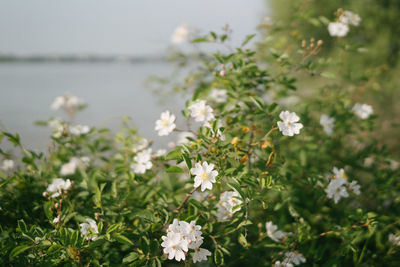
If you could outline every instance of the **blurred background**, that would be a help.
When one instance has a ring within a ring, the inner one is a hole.
[[[145,86],[146,79],[152,75],[165,76],[173,72],[173,67],[164,60],[170,49],[186,49],[188,44],[171,44],[171,37],[176,27],[184,23],[205,33],[211,30],[217,31],[227,24],[234,30],[232,37],[233,44],[240,44],[245,36],[256,31],[256,27],[266,10],[265,1],[215,0],[190,1],[182,0],[150,0],[142,1],[120,0],[57,1],[49,0],[27,1],[16,0],[12,1],[0,0],[0,127],[12,133],[19,132],[23,143],[29,149],[43,149],[48,143],[51,129],[33,125],[36,120],[45,120],[50,117],[63,117],[62,111],[51,111],[50,106],[55,97],[66,92],[78,96],[87,102],[89,106],[77,116],[76,122],[93,126],[107,126],[115,130],[119,128],[121,115],[130,116],[142,136],[155,139],[154,122],[166,108],[178,114],[184,106],[184,99],[177,95],[170,96],[167,101],[159,102],[160,98]],[[168,137],[157,141],[167,143]],[[160,147],[166,144],[158,143]]]

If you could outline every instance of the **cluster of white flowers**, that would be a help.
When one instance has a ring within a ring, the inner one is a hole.
[[[165,254],[168,254],[168,259],[174,259],[178,261],[185,260],[188,249],[194,249],[193,260],[194,263],[206,260],[208,256],[211,256],[211,252],[206,249],[199,247],[202,245],[204,237],[202,237],[201,226],[197,225],[195,221],[187,222],[174,219],[173,223],[168,226],[167,232],[167,236],[162,236],[163,241],[161,245]]]
[[[328,28],[329,33],[331,36],[342,37],[346,36],[348,33],[350,29],[349,27],[350,25],[355,26],[359,26],[361,19],[359,15],[351,12],[349,11],[343,11],[341,15],[339,17],[337,22],[333,22],[329,23]]]
[[[85,169],[89,164],[90,160],[90,158],[88,157],[72,157],[69,161],[69,162],[62,165],[60,172],[61,175],[64,176],[70,175],[74,174],[77,168]]]
[[[64,131],[64,124],[61,119],[56,118],[54,119],[53,119],[48,122],[48,127],[49,125],[51,129],[52,128],[53,133],[52,136],[56,138],[62,137],[61,136]]]
[[[148,149],[146,149],[138,153],[137,154],[133,159],[135,161],[131,166],[132,170],[133,168],[134,173],[143,174],[147,171],[145,170],[151,169],[153,165],[151,161],[152,155],[152,149],[150,148]]]
[[[391,244],[392,242],[392,245],[396,246],[400,246],[400,235],[389,234],[389,235],[388,239]]]
[[[300,123],[297,122],[301,119],[294,113],[296,112],[282,111],[279,116],[282,120],[283,121],[278,121],[277,124],[279,128],[283,135],[288,136],[292,136],[300,133],[300,128],[301,130],[304,126]]]
[[[5,159],[5,161],[4,159],[1,167],[2,170],[7,171],[12,170],[14,167],[14,161],[9,159]]]
[[[198,100],[196,101],[187,107],[191,111],[191,115],[195,120],[197,122],[201,122],[208,123],[213,120],[215,119],[212,107],[208,105],[206,101],[204,100]]]
[[[339,22],[343,23],[344,24],[355,26],[359,26],[361,21],[361,19],[359,15],[350,11],[347,11],[347,10],[343,12],[339,18]]]
[[[78,124],[79,125],[71,125],[69,128],[70,133],[77,136],[81,135],[85,135],[85,134],[89,133],[90,129],[90,127],[86,125],[82,125]]]
[[[171,37],[171,42],[175,44],[178,44],[186,42],[189,38],[190,33],[188,25],[184,24],[182,24],[176,28],[175,29]]]
[[[285,259],[281,262],[279,261],[275,262],[274,266],[277,267],[293,267],[294,265],[298,265],[306,262],[306,260],[302,254],[296,251],[294,252],[286,252],[285,255]]]
[[[333,130],[334,126],[335,118],[327,116],[326,114],[322,114],[320,118],[320,125],[323,126],[324,131],[329,135],[331,135],[333,134]]]
[[[171,112],[167,110],[167,111],[161,113],[161,117],[159,121],[158,119],[156,122],[155,130],[158,131],[158,135],[161,136],[165,136],[170,134],[176,127],[175,121],[176,117],[175,115],[170,113]]]
[[[85,236],[87,240],[92,240],[94,241],[98,236],[94,234],[98,234],[98,227],[95,220],[94,220],[90,218],[86,218],[87,223],[81,223],[80,226],[81,236]]]
[[[80,108],[84,106],[85,102],[81,99],[76,96],[74,96],[69,94],[65,94],[56,97],[51,105],[52,110],[57,110],[61,108],[68,112],[75,112]]]
[[[346,173],[345,172],[343,168],[339,169],[336,167],[333,168],[333,177],[330,177],[331,179],[327,189],[327,197],[332,199],[333,198],[335,203],[339,203],[337,202],[343,197],[345,198],[349,196],[346,186],[347,185],[351,191],[352,191],[357,195],[361,194],[360,193],[360,188],[361,186],[355,180],[350,183],[348,182]]]
[[[243,204],[241,199],[240,201],[240,195],[235,191],[226,191],[222,193],[221,192],[220,200],[218,204],[216,205],[217,209],[217,217],[219,221],[226,221],[230,219],[233,215],[233,214],[241,209],[239,205]]]
[[[206,162],[201,163],[196,163],[194,168],[190,169],[191,174],[195,175],[194,182],[194,187],[198,188],[197,187],[201,186],[201,191],[205,191],[207,189],[211,190],[213,186],[212,184],[216,182],[216,176],[218,175],[218,171],[214,170],[214,164],[211,163],[209,164]]]
[[[287,232],[283,232],[277,229],[279,228],[270,221],[266,223],[267,236],[268,235],[273,241],[278,242],[279,242],[284,238],[292,234],[293,233]]]
[[[213,88],[208,95],[211,100],[216,102],[217,103],[222,103],[226,102],[228,97],[227,94],[227,90],[223,89],[219,89]]]
[[[372,113],[373,115],[373,110],[372,106],[365,104],[356,103],[353,107],[352,109],[355,114],[360,118],[363,119],[367,119]]]
[[[48,184],[47,190],[42,194],[45,196],[49,194],[50,192],[50,197],[55,198],[60,196],[61,194],[62,196],[63,191],[67,191],[71,186],[72,185],[70,179],[64,180],[61,178],[54,178],[51,184],[49,186]]]

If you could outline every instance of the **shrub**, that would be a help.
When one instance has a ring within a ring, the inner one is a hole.
[[[348,81],[334,77],[324,70],[332,65],[318,55],[323,47],[322,40],[299,44],[298,52],[289,55],[275,48],[267,51],[246,48],[254,35],[248,36],[240,48],[232,49],[226,44],[230,36],[223,32],[194,38],[193,43],[210,42],[222,45],[221,52],[195,54],[195,63],[186,78],[176,85],[191,96],[180,119],[166,110],[155,127],[161,137],[174,131],[181,132],[181,140],[166,154],[162,151],[153,152],[151,142],[137,135],[128,118],[123,119],[121,130],[114,135],[107,129],[91,128],[56,119],[44,122],[54,129],[51,143],[46,152],[39,153],[22,148],[18,135],[2,132],[1,138],[6,139],[22,151],[16,167],[5,160],[1,174],[1,256],[0,263],[5,266],[42,266],[55,265],[78,266],[103,265],[160,266],[191,265],[206,261],[209,265],[288,266],[298,265],[349,266],[399,265],[399,217],[398,166],[386,149],[370,134],[378,119],[370,105],[355,102],[355,90],[348,88]],[[52,107],[66,110],[71,120],[84,105],[78,98],[66,95],[58,97]],[[298,72],[319,80],[319,89],[296,99],[292,96],[298,88]],[[186,120],[186,129],[177,129],[176,120]],[[4,158],[10,158],[10,154],[0,150]],[[259,58],[268,58],[267,64]]]

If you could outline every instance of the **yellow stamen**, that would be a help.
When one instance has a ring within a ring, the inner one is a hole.
[[[206,172],[203,172],[201,176],[201,179],[204,180],[208,180],[209,176]]]

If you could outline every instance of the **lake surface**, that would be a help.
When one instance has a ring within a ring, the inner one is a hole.
[[[139,130],[139,134],[145,137],[155,139],[155,148],[166,148],[168,142],[177,136],[158,137],[154,129],[154,123],[159,117],[161,112],[168,109],[178,115],[183,107],[185,101],[181,96],[173,94],[163,99],[144,85],[146,80],[151,75],[165,76],[173,71],[172,66],[165,62],[146,62],[136,64],[124,63],[10,63],[0,64],[0,128],[13,133],[18,132],[21,136],[23,144],[28,148],[33,149],[43,150],[49,142],[50,129],[34,125],[36,120],[45,120],[51,117],[65,117],[62,111],[54,111],[49,108],[55,97],[66,92],[77,96],[85,100],[89,106],[76,117],[76,122],[93,126],[109,127],[115,131],[119,128],[122,114],[132,117],[134,124]],[[4,142],[0,145],[4,148]]]

